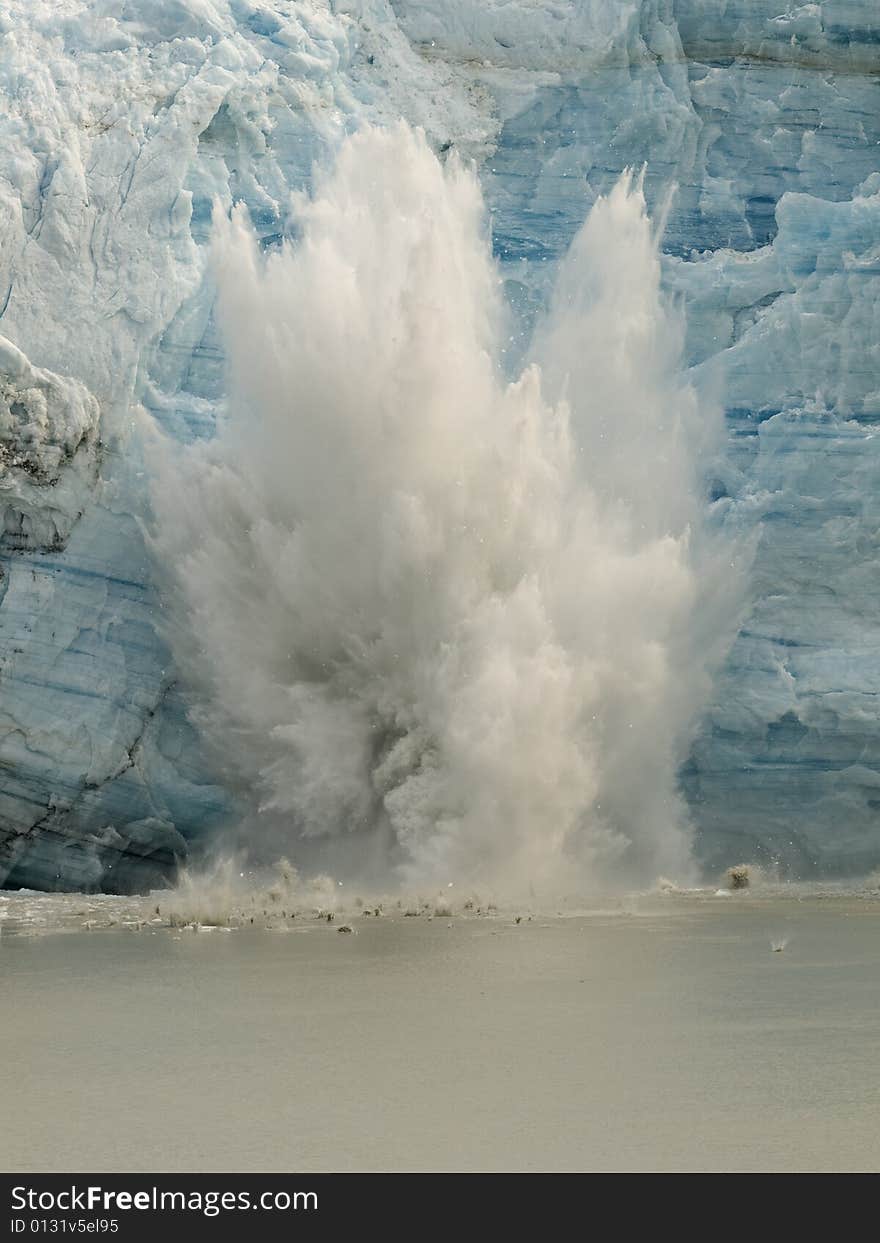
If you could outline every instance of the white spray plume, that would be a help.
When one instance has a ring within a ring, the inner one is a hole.
[[[420,133],[402,124],[389,130],[365,129],[347,140],[310,198],[297,200],[300,240],[262,257],[243,211],[215,216],[214,258],[230,381],[230,413],[214,442],[158,454],[155,546],[173,574],[172,635],[179,664],[199,690],[199,721],[261,808],[254,822],[282,832],[291,857],[353,858],[409,885],[490,884],[500,891],[582,889],[619,873],[635,880],[688,871],[690,832],[676,777],[736,622],[732,547],[706,529],[701,473],[720,426],[719,409],[701,402],[680,371],[681,323],[661,297],[659,258],[640,183],[627,174],[593,209],[560,266],[553,302],[537,332],[530,363],[513,384],[500,374],[506,315],[477,178],[453,157],[441,165]]]

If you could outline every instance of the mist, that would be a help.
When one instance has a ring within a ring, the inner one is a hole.
[[[152,546],[163,573],[168,633],[181,674],[195,690],[195,720],[243,799],[242,834],[254,853],[283,851],[296,864],[404,886],[482,885],[504,893],[583,891],[616,882],[691,876],[691,825],[676,779],[734,633],[742,594],[742,557],[711,518],[704,477],[721,438],[721,406],[692,386],[682,363],[683,317],[661,294],[659,250],[639,179],[628,172],[593,206],[557,271],[555,288],[518,377],[504,375],[503,360],[510,329],[478,178],[453,155],[441,164],[420,132],[404,125],[363,129],[343,143],[333,167],[317,173],[312,197],[296,197],[297,239],[263,256],[243,210],[214,213],[213,265],[228,366],[229,409],[215,439],[182,449],[155,436]]]

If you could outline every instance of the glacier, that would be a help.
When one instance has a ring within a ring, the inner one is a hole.
[[[417,125],[441,159],[453,151],[477,166],[512,324],[506,361],[517,371],[563,255],[595,202],[609,193],[625,167],[642,167],[648,208],[662,222],[662,284],[687,317],[686,357],[696,383],[723,396],[728,441],[709,482],[712,510],[755,542],[747,610],[679,778],[696,828],[695,855],[709,871],[750,858],[797,876],[855,875],[880,865],[880,638],[876,499],[880,403],[880,13],[870,0],[834,0],[784,7],[767,0],[178,0],[7,0],[0,11],[0,481],[4,503],[0,569],[0,883],[13,887],[127,890],[157,883],[220,828],[244,815],[249,793],[205,738],[191,692],[169,649],[161,574],[147,541],[153,428],[183,447],[211,441],[226,410],[226,370],[209,259],[212,204],[245,204],[261,249],[269,254],[299,229],[291,192],[307,191],[345,137],[365,126]]]

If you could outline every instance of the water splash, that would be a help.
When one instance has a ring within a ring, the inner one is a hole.
[[[436,886],[460,880],[507,890],[581,888],[619,873],[637,879],[688,873],[690,832],[675,778],[735,625],[738,580],[730,545],[706,529],[701,472],[721,427],[718,409],[700,400],[680,372],[681,322],[661,297],[659,258],[640,183],[627,173],[608,197],[597,201],[561,266],[551,307],[537,330],[529,363],[512,383],[502,376],[505,310],[477,178],[453,157],[441,166],[421,135],[402,124],[390,130],[365,129],[343,144],[334,169],[318,178],[313,198],[297,200],[300,240],[263,259],[242,210],[215,218],[214,259],[230,381],[230,414],[214,443],[157,449],[154,549],[169,573],[171,636],[179,664],[197,690],[199,724],[258,807],[247,827],[252,842],[282,839],[294,862]]]

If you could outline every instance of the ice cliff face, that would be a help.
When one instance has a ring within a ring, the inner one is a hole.
[[[714,502],[758,534],[751,607],[683,776],[707,866],[762,856],[802,875],[860,872],[880,862],[880,644],[877,516],[880,385],[880,13],[870,0],[833,0],[784,8],[768,0],[267,0],[9,0],[0,14],[0,552],[0,883],[41,887],[138,887],[168,873],[193,840],[236,813],[237,795],[205,755],[162,635],[156,576],[144,546],[145,474],[141,444],[152,420],[181,441],[211,436],[224,399],[224,369],[206,260],[212,200],[246,203],[264,248],[291,234],[290,190],[309,187],[313,166],[365,120],[383,124],[401,117],[424,127],[432,147],[478,160],[508,297],[524,333],[548,293],[555,261],[622,167],[646,162],[649,205],[666,213],[664,281],[687,305],[689,361],[704,378],[716,374],[728,412],[729,449],[712,484]]]

